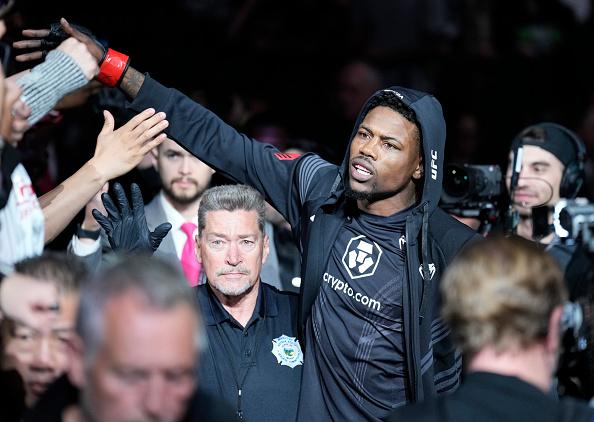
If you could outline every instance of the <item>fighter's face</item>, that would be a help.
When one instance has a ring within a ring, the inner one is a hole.
[[[383,106],[379,106],[369,111],[359,127],[350,147],[349,185],[351,190],[358,199],[366,199],[372,202],[379,199],[384,200],[395,200],[398,195],[404,191],[414,192],[415,187],[413,180],[422,178],[423,168],[416,126],[391,108]]]

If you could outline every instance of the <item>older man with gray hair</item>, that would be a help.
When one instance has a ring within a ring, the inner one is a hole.
[[[76,330],[79,338],[72,342],[72,360],[68,376],[71,386],[62,385],[60,394],[53,395],[58,386],[41,401],[33,416],[33,420],[47,420],[50,406],[56,407],[55,400],[58,395],[64,396],[64,387],[74,399],[63,404],[59,410],[62,420],[108,422],[133,421],[174,421],[199,420],[203,421],[233,420],[233,415],[197,391],[196,367],[200,351],[205,345],[202,323],[195,304],[195,299],[179,269],[154,257],[132,256],[124,259],[104,271],[82,291],[80,309],[77,317]]]
[[[241,421],[279,421],[296,419],[303,355],[297,336],[297,295],[281,291],[260,281],[261,268],[269,253],[269,240],[264,231],[265,217],[265,204],[263,196],[256,189],[243,185],[226,185],[209,189],[203,194],[198,213],[197,254],[208,283],[196,287],[197,297],[204,316],[208,338],[208,349],[200,363],[199,378],[207,391],[222,398],[235,409]]]

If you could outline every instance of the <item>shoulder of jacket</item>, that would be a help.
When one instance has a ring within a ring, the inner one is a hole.
[[[430,232],[436,240],[458,241],[464,243],[473,237],[478,236],[477,232],[454,218],[438,207],[430,217],[430,224],[429,228]]]
[[[466,243],[474,239],[482,239],[482,237],[474,230],[454,218],[439,208],[430,216],[429,228],[429,232],[434,244],[441,252],[448,263],[463,247]]]
[[[321,197],[329,197],[332,191],[340,184],[341,178],[339,174],[341,168],[333,164],[328,162],[315,155],[306,155],[300,159],[298,166],[299,188],[303,202]]]

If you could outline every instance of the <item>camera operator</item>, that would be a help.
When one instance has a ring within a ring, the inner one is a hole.
[[[461,348],[466,368],[466,376],[460,388],[452,394],[400,409],[388,420],[399,421],[552,421],[592,421],[594,409],[571,398],[558,399],[552,392],[554,374],[560,349],[561,321],[567,294],[560,268],[552,257],[529,241],[516,236],[508,237],[494,236],[482,242],[476,242],[461,252],[447,270],[441,285],[443,302],[442,316],[451,329],[456,343]]]
[[[565,274],[572,300],[586,289],[580,275],[590,271],[591,263],[586,259],[580,259],[581,252],[578,244],[563,244],[553,230],[553,215],[554,207],[562,197],[571,199],[576,197],[584,181],[585,146],[577,135],[563,126],[553,123],[539,123],[523,129],[512,142],[510,153],[510,160],[506,177],[506,184],[510,198],[510,209],[505,221],[506,231],[543,244],[546,250],[558,263]]]

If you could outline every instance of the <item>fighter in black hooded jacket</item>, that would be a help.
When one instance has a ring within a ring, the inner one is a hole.
[[[174,89],[169,89],[129,67],[120,87],[134,99],[130,107],[139,110],[152,107],[165,112],[170,123],[168,135],[225,176],[257,188],[292,226],[302,253],[302,285],[300,295],[300,319],[306,350],[299,419],[308,421],[345,420],[379,420],[404,403],[422,400],[424,396],[451,391],[458,386],[461,370],[461,359],[449,339],[449,331],[439,317],[438,282],[446,266],[461,247],[474,236],[474,232],[456,221],[437,207],[442,184],[445,125],[440,105],[433,96],[397,86],[377,92],[364,107],[356,124],[351,146],[340,168],[310,153],[300,156],[282,153],[271,146],[257,142],[237,132],[210,112]]]

